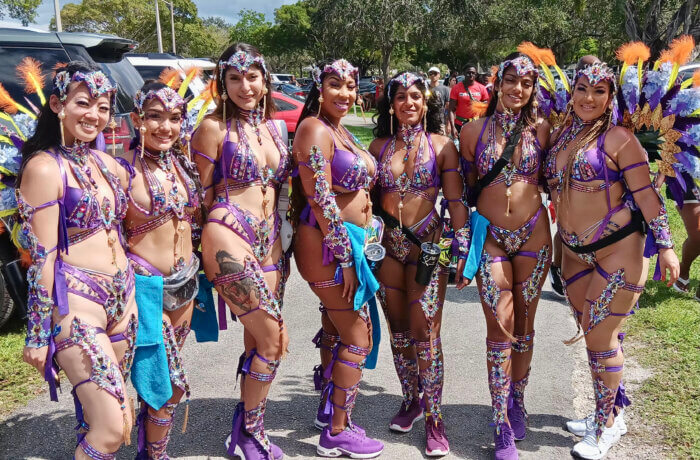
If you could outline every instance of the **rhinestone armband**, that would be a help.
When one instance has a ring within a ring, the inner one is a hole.
[[[458,257],[461,259],[467,259],[468,254],[470,246],[471,238],[470,225],[468,220],[465,226],[455,231],[455,239],[458,244]]]
[[[673,248],[673,244],[668,220],[668,215],[664,205],[662,204],[658,216],[652,219],[649,223],[649,227],[652,233],[657,246],[660,248]]]

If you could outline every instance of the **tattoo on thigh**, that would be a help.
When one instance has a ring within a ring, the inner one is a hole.
[[[248,311],[254,306],[258,304],[259,296],[254,282],[248,275],[238,281],[231,282],[221,286],[221,291],[224,296],[244,311]],[[216,252],[216,260],[219,266],[220,272],[216,276],[245,272],[245,267],[230,254],[222,249]]]

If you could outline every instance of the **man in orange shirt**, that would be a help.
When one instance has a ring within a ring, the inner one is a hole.
[[[450,105],[449,103],[450,116],[458,133],[464,124],[478,117],[471,108],[474,101],[480,101],[487,102],[491,98],[486,87],[476,81],[477,72],[475,66],[470,64],[466,66],[464,74],[464,80],[453,87],[450,93]]]

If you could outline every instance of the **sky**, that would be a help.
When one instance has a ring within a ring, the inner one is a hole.
[[[199,17],[219,16],[228,22],[234,24],[237,20],[239,11],[243,9],[252,9],[263,13],[267,16],[268,20],[272,20],[275,9],[284,4],[288,4],[295,3],[296,0],[265,0],[254,2],[247,0],[193,0],[198,9]],[[37,23],[29,26],[39,29],[48,30],[48,25],[54,14],[54,0],[43,0],[38,9]],[[68,3],[80,3],[72,0],[58,0],[61,7]],[[14,21],[1,21],[0,25],[7,24]],[[164,7],[165,3],[161,0],[160,6]]]

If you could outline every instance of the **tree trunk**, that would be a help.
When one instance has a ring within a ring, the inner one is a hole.
[[[381,70],[386,85],[389,80],[389,68],[391,56],[393,49],[393,44],[387,44],[382,47]]]

